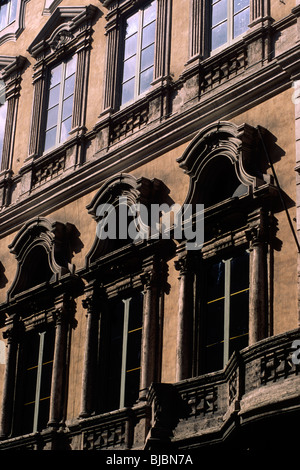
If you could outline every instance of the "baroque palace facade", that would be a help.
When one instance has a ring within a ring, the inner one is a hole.
[[[0,398],[1,402],[0,449],[75,450],[104,449],[163,450],[275,448],[297,442],[292,430],[300,415],[300,382],[297,346],[300,337],[298,297],[300,205],[300,0],[3,0],[0,6],[0,71],[2,83],[0,109]],[[142,216],[134,221],[147,237],[104,237],[106,214],[123,214],[141,204],[148,209],[159,206],[161,214],[176,206],[194,210],[185,221],[190,232],[197,230],[198,204],[202,204],[203,245],[193,249],[184,229],[180,237],[174,225],[160,236],[155,225]]]

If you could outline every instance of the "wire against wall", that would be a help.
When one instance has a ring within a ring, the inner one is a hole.
[[[280,184],[273,164],[271,160],[264,141],[263,138],[261,131],[261,127],[257,126],[259,136],[262,143],[263,149],[271,169],[276,185],[278,189],[281,202],[284,210],[286,214],[291,231],[296,243],[298,253],[300,253],[300,245],[289,213],[288,210]]]

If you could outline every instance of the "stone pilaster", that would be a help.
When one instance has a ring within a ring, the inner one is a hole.
[[[12,419],[14,396],[14,391],[16,371],[16,365],[18,345],[18,334],[19,330],[18,326],[18,317],[13,316],[9,326],[2,336],[7,340],[7,351],[5,372],[3,386],[3,394],[1,410],[0,425],[0,440],[8,437],[12,430]]]
[[[192,347],[191,349],[193,330],[193,281],[194,275],[190,258],[187,252],[183,252],[179,254],[179,259],[175,261],[175,267],[179,272],[179,287],[178,310],[177,340],[176,351],[176,382],[187,378],[191,376],[192,366]]]
[[[95,389],[95,385],[94,380],[97,357],[98,323],[99,319],[98,304],[95,300],[93,293],[89,293],[82,303],[87,312],[86,315],[87,320],[86,327],[85,352],[84,359],[82,381],[82,385],[81,408],[80,417],[84,418],[90,415],[93,410],[93,393]]]
[[[267,336],[267,269],[266,242],[264,226],[264,222],[262,219],[259,225],[250,229],[247,233],[250,247],[249,286],[249,345],[253,344]]]
[[[157,347],[157,338],[158,312],[158,273],[153,258],[144,261],[144,271],[141,277],[142,282],[144,286],[143,319],[142,343],[141,348],[141,364],[140,387],[140,400],[145,400],[149,386],[156,380],[156,361],[159,359],[156,357]]]

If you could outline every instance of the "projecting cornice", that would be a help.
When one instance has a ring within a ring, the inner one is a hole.
[[[55,40],[63,34],[68,34],[70,38],[79,27],[86,21],[91,19],[94,15],[97,9],[98,8],[92,5],[87,5],[89,6],[78,7],[58,6],[47,22],[30,45],[28,49],[29,53],[36,59],[42,50],[54,44]]]

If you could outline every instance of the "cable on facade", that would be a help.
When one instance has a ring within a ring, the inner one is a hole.
[[[271,160],[264,141],[263,138],[261,131],[260,126],[257,126],[259,136],[262,143],[263,149],[271,169],[276,185],[278,189],[281,202],[287,216],[288,222],[290,226],[292,234],[295,240],[298,252],[299,254],[300,252],[300,245],[289,213],[288,210],[280,184],[273,164]]]

